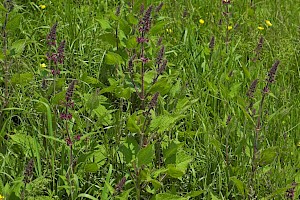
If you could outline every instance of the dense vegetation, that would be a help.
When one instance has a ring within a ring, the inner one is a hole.
[[[49,1],[31,0],[4,0],[0,6],[1,24],[0,115],[0,199],[154,199],[158,200],[171,199],[297,199],[300,194],[300,151],[300,97],[299,93],[300,77],[300,1],[258,0],[168,0],[163,2],[151,0],[114,1],[92,0],[53,0]]]

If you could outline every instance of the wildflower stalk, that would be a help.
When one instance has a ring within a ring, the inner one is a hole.
[[[3,53],[4,61],[3,65],[4,79],[4,83],[5,87],[4,91],[4,95],[3,99],[4,99],[2,107],[0,113],[0,121],[2,121],[3,117],[3,109],[6,108],[9,102],[9,69],[11,64],[8,61],[8,57],[7,53],[8,47],[8,34],[7,30],[8,16],[12,9],[13,9],[13,5],[11,1],[7,1],[5,0],[3,4],[6,10],[7,10],[5,14],[4,23],[2,27],[3,46]]]
[[[277,70],[278,66],[280,62],[278,59],[273,65],[268,74],[268,78],[266,80],[266,84],[263,89],[262,92],[262,99],[261,99],[259,107],[257,121],[256,119],[255,133],[253,141],[253,148],[252,167],[252,182],[254,181],[256,176],[257,162],[258,144],[260,133],[262,126],[263,111],[263,107],[266,97],[270,90],[270,85],[275,82],[275,77]],[[248,93],[249,95],[247,96],[253,96],[253,88],[255,89],[257,83],[253,82]],[[254,188],[254,184],[252,183],[253,188]],[[254,193],[255,195],[255,191],[254,189]],[[254,86],[255,84],[255,88]]]

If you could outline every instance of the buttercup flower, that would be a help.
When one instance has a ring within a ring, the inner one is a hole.
[[[45,63],[41,63],[40,66],[42,68],[46,68],[46,64]]]
[[[204,24],[206,22],[202,19],[200,19],[199,22],[200,24]]]
[[[39,6],[42,10],[46,8],[46,5],[39,5]]]
[[[264,27],[260,26],[258,26],[259,31],[260,30],[264,30]]]
[[[265,22],[267,25],[268,26],[272,26],[272,24],[269,20],[265,20]]]
[[[4,195],[3,197],[0,193],[0,200],[4,200]]]
[[[166,29],[166,32],[171,34],[172,33],[172,29]]]
[[[228,26],[227,28],[228,30],[232,30],[233,27],[232,26]]]

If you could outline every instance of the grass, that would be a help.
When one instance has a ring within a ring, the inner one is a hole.
[[[2,34],[0,59],[2,64],[0,74],[0,194],[6,199],[206,199],[298,199],[300,194],[299,153],[300,110],[299,81],[300,3],[289,0],[285,2],[258,0],[224,2],[220,1],[165,1],[158,12],[160,1],[101,1],[97,0],[79,1],[16,1],[3,1],[0,7]],[[57,22],[55,45],[49,45],[49,32]],[[54,59],[63,55],[63,62],[56,64]],[[60,53],[58,47],[63,40],[67,41]],[[257,85],[250,90],[251,83],[257,79]],[[151,20],[151,26],[148,31],[147,23]],[[143,2],[145,11],[140,10]],[[52,70],[58,70],[54,76]]]

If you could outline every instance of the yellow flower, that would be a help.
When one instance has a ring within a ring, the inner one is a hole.
[[[46,8],[46,5],[39,5],[39,6],[42,10]]]
[[[4,200],[4,195],[3,197],[0,193],[0,200]]]
[[[43,64],[40,64],[41,69],[42,68],[46,68],[46,64],[45,63],[41,63]],[[1,199],[0,198],[0,200],[1,200]]]
[[[258,26],[259,31],[260,30],[264,30],[264,27],[260,26]]]
[[[172,29],[166,29],[167,32],[171,34],[172,33]]]
[[[234,28],[232,26],[228,26],[227,28],[228,30],[232,30]]]
[[[265,22],[267,25],[268,26],[272,26],[272,24],[269,20],[265,20]]]
[[[204,24],[206,22],[202,19],[200,19],[199,22],[200,24]]]

